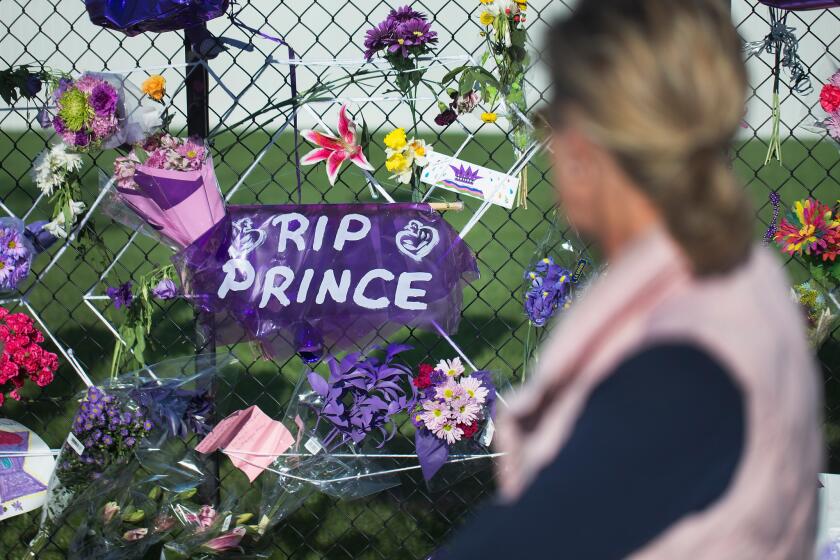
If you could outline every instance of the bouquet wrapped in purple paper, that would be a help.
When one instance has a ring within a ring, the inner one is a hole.
[[[367,347],[376,337],[384,338],[404,327],[441,328],[447,332],[456,331],[461,317],[462,286],[478,276],[475,258],[465,243],[439,214],[422,204],[334,204],[330,205],[230,206],[227,217],[173,259],[182,271],[185,291],[202,310],[216,314],[216,338],[219,345],[251,340],[259,342],[267,354],[280,358],[298,353],[307,361],[316,361],[326,347],[333,351]]]
[[[86,151],[103,148],[111,148],[140,141],[162,125],[162,107],[148,102],[140,91],[129,83],[123,75],[88,72],[75,79],[61,78],[52,93],[55,109],[53,114],[45,108],[39,116],[41,123],[47,127],[51,127],[67,146],[78,151]]]
[[[189,245],[225,217],[225,208],[208,148],[198,139],[174,137],[168,134],[157,134],[148,138],[125,157],[115,158],[116,199],[140,218],[167,243],[179,249]]]
[[[131,478],[138,467],[138,456],[148,449],[153,455],[172,443],[182,453],[189,434],[201,434],[209,431],[214,404],[211,386],[212,379],[221,379],[221,372],[236,362],[232,356],[199,355],[165,361],[125,375],[101,385],[89,387],[80,398],[80,404],[72,422],[72,428],[57,458],[56,467],[47,490],[47,501],[42,512],[40,530],[30,546],[30,554],[36,556],[49,546],[52,538],[66,523],[70,516],[89,509],[90,503],[98,503],[106,491],[98,486],[116,477]],[[89,550],[112,547],[107,542],[107,532],[91,535],[86,527],[80,527],[88,553],[79,553],[78,558],[97,557]],[[127,522],[139,529],[144,518],[136,515]]]

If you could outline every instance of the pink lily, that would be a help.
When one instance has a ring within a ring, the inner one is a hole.
[[[201,545],[201,548],[211,553],[226,551],[237,547],[247,531],[244,527],[237,527],[231,531],[214,538]]]
[[[340,110],[338,128],[340,137],[338,138],[329,133],[324,133],[313,130],[305,130],[300,133],[305,139],[319,147],[304,156],[301,160],[301,165],[311,165],[323,161],[327,161],[327,173],[330,184],[334,185],[343,161],[348,160],[363,169],[373,171],[374,169],[364,155],[358,141],[355,123],[347,115],[347,106],[343,105]]]

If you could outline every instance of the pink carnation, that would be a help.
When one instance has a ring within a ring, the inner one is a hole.
[[[79,90],[89,95],[97,85],[101,83],[101,80],[98,79],[86,74],[81,77],[74,82],[75,87]]]

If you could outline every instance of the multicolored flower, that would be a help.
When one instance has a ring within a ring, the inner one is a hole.
[[[348,160],[359,168],[370,171],[374,170],[363,153],[358,137],[355,124],[347,114],[347,104],[340,108],[338,125],[339,137],[335,137],[330,133],[324,133],[313,130],[306,130],[300,133],[306,139],[320,147],[306,154],[301,160],[301,165],[312,165],[323,161],[327,161],[327,173],[330,184],[334,185],[342,164]]]
[[[783,252],[792,255],[825,255],[826,260],[837,253],[836,244],[840,235],[840,220],[834,217],[831,208],[814,199],[809,198],[795,202],[792,210],[782,219],[774,238],[775,242],[781,246]]]

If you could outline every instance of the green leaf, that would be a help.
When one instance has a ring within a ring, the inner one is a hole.
[[[437,103],[439,111],[442,113],[448,110],[449,107],[445,103],[438,101],[438,103]]]
[[[451,82],[469,66],[467,65],[463,65],[453,69],[445,74],[441,79],[441,84],[446,85]]]

